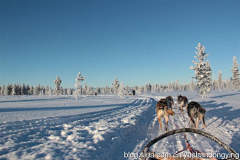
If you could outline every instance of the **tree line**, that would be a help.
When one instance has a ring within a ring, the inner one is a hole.
[[[128,86],[124,87],[124,84],[119,82],[115,76],[114,82],[110,86],[106,85],[106,87],[100,88],[101,87],[94,88],[87,85],[86,82],[84,86],[79,82],[85,80],[83,79],[87,77],[81,77],[80,71],[76,80],[75,88],[64,88],[60,86],[62,82],[58,75],[54,81],[55,85],[54,89],[48,86],[41,86],[40,84],[34,87],[29,85],[21,84],[12,84],[4,85],[0,86],[0,95],[4,96],[11,95],[74,95],[78,95],[82,94],[86,95],[107,94],[113,94],[122,96],[125,95],[130,95],[136,92],[137,94],[148,93],[155,93],[177,91],[197,91],[201,97],[207,97],[207,93],[208,93],[212,90],[220,90],[218,91],[227,90],[233,90],[237,91],[240,90],[240,79],[239,77],[240,73],[238,67],[239,65],[236,56],[233,57],[233,66],[231,69],[232,73],[232,77],[226,80],[222,80],[222,74],[220,70],[219,71],[217,80],[212,80],[212,71],[211,67],[210,62],[205,60],[209,55],[205,53],[205,47],[198,43],[197,48],[196,46],[197,51],[195,52],[197,56],[193,57],[197,60],[192,62],[196,65],[189,68],[195,71],[195,75],[189,84],[179,84],[178,80],[175,82],[169,82],[168,85],[154,84],[147,84],[144,86],[140,86],[130,87]],[[197,81],[193,81],[194,78]]]

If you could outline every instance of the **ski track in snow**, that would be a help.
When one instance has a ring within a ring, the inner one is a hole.
[[[112,109],[105,110],[87,114],[71,116],[54,117],[34,120],[27,120],[0,124],[0,144],[4,144],[0,146],[0,159],[86,159],[90,158],[97,159],[112,159],[116,157],[123,158],[123,150],[118,150],[119,146],[127,150],[132,148],[133,146],[127,144],[131,138],[132,144],[136,144],[139,137],[133,138],[131,137],[132,133],[142,131],[139,122],[144,119],[145,115],[148,110],[153,110],[153,99],[149,98],[136,99],[133,103],[128,104]],[[110,149],[116,152],[109,152]],[[105,143],[106,140],[109,143]]]
[[[94,103],[108,106],[103,109],[92,107],[90,112],[79,114],[62,114],[57,113],[53,117],[39,118],[33,119],[32,117],[16,121],[10,118],[8,122],[0,123],[0,159],[96,159],[137,159],[145,145],[151,140],[163,133],[159,131],[159,124],[156,115],[156,104],[158,100],[167,96],[167,94],[172,95],[175,101],[175,105],[173,109],[175,112],[175,116],[170,116],[168,130],[178,129],[179,128],[190,127],[188,117],[186,111],[182,114],[177,107],[176,98],[177,93],[169,93],[160,95],[142,95],[123,103],[118,104],[113,102],[122,100],[121,98],[117,98],[102,104],[104,100],[100,98],[96,99]],[[189,101],[198,101],[206,110],[205,119],[207,127],[203,130],[202,123],[199,124],[199,129],[209,133],[213,135],[232,147],[236,152],[240,153],[240,105],[238,101],[238,93],[227,94],[217,93],[209,98],[199,98],[191,93],[186,92]],[[173,154],[185,148],[184,133],[170,136],[156,143],[150,149],[156,153],[168,153]],[[207,153],[228,153],[223,148],[216,143],[200,135],[190,133],[186,133],[187,138],[192,148]],[[10,106],[10,109],[3,108],[4,112],[12,113],[19,111],[28,112],[24,110],[32,111],[35,108],[28,108],[20,109],[16,107]],[[63,104],[64,108],[69,106],[71,104]],[[0,101],[3,104],[12,101]],[[75,107],[70,106],[70,108],[75,110]],[[52,107],[49,111],[53,110],[56,107]],[[165,124],[162,118],[163,128]],[[173,120],[177,126],[172,123]],[[32,106],[31,99],[26,102],[30,101]]]

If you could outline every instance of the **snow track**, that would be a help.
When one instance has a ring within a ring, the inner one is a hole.
[[[140,98],[131,103],[123,105],[119,107],[81,115],[55,117],[51,117],[43,119],[28,120],[4,123],[0,124],[0,129],[1,133],[0,138],[0,144],[4,144],[0,148],[0,158],[3,159],[77,159],[112,159],[118,157],[122,160],[124,151],[132,150],[138,139],[143,138],[143,129],[147,130],[148,124],[145,122],[152,119],[155,104],[153,99],[149,98]],[[132,136],[134,132],[136,136],[133,138]]]
[[[157,101],[169,95],[169,93],[160,95],[146,95],[132,96],[121,98],[117,96],[110,95],[82,97],[77,102],[71,97],[0,97],[0,159],[9,159],[13,160],[22,159],[77,159],[110,159],[137,159],[145,145],[151,140],[163,133],[159,131],[159,125],[156,114],[156,105]],[[240,116],[239,93],[230,94],[218,93],[212,97],[203,99],[189,92],[188,97],[190,101],[198,101],[206,110],[205,119],[207,127],[203,130],[201,122],[198,128],[213,135],[232,147],[236,152],[240,153]],[[185,148],[184,134],[180,133],[163,139],[150,148],[157,153],[168,153],[172,154]],[[223,148],[216,143],[200,135],[190,133],[186,133],[187,140],[191,143],[192,148],[207,153],[228,153]],[[189,120],[186,111],[182,114],[176,105],[173,109],[175,112],[175,116],[170,116],[168,127],[168,131],[180,128],[189,127]],[[173,99],[176,100],[177,93],[172,93]]]
[[[203,129],[201,121],[199,125],[199,129],[209,133],[215,136],[224,142],[228,144],[233,148],[239,153],[239,140],[240,136],[239,131],[240,123],[240,113],[239,109],[232,111],[236,114],[229,114],[229,110],[234,107],[224,108],[220,105],[216,101],[212,99],[208,100],[209,103],[207,103],[201,99],[203,101],[199,101],[199,99],[189,99],[197,101],[207,110],[205,117],[207,128]],[[195,149],[208,154],[214,153],[219,154],[217,158],[227,158],[223,156],[226,156],[228,152],[216,143],[200,135],[191,133],[185,133],[186,137],[193,149]],[[165,153],[169,154],[173,154],[186,148],[185,140],[183,133],[167,137],[153,145],[150,150],[154,151],[157,154]],[[147,134],[145,139],[135,146],[135,148],[132,152],[132,156],[128,159],[137,159],[141,152],[144,146],[151,140],[157,137],[164,132],[159,132],[159,124],[157,120],[156,113],[155,117],[152,121],[148,129]],[[168,130],[172,130],[180,128],[191,127],[188,117],[186,112],[182,113],[177,107],[177,104],[173,109],[175,112],[175,116],[170,116],[170,118],[168,126]],[[224,110],[228,110],[228,113],[222,112],[218,112],[221,107]],[[189,151],[185,151],[182,153],[186,155],[190,153]],[[231,104],[225,103],[223,104],[231,106]],[[162,97],[157,97],[156,100],[158,100]],[[165,125],[164,121],[162,118],[163,125]],[[226,153],[225,155],[222,153]]]

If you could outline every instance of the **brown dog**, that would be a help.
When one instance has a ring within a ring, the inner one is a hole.
[[[162,131],[162,125],[161,118],[164,117],[165,121],[165,132],[167,132],[168,123],[169,119],[169,115],[173,115],[172,116],[174,115],[174,110],[173,112],[171,108],[167,106],[167,102],[166,99],[161,99],[161,100],[157,102],[156,108],[157,114],[159,125],[160,126],[159,130]]]
[[[190,122],[195,126],[193,127],[197,129],[198,127],[199,120],[202,121],[202,124],[204,128],[206,127],[204,118],[206,110],[198,103],[193,101],[189,103],[187,107],[187,111],[190,121]],[[196,125],[194,119],[194,118],[196,118]]]

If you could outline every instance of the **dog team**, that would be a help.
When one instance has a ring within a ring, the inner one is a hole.
[[[187,97],[179,95],[177,97],[178,104],[182,113],[184,112],[183,108],[185,107],[190,121],[193,126],[193,127],[197,129],[198,127],[199,120],[202,121],[203,126],[204,128],[206,127],[204,118],[206,110],[198,103],[194,101],[188,103],[188,101]],[[172,109],[172,105],[174,105],[173,97],[169,96],[164,99],[160,99],[160,101],[158,101],[156,107],[157,115],[159,123],[160,131],[162,131],[162,125],[161,118],[164,117],[165,123],[165,132],[167,132],[168,123],[169,119],[169,115],[170,115],[174,116],[175,112]],[[196,119],[196,124],[194,120],[194,119]]]

